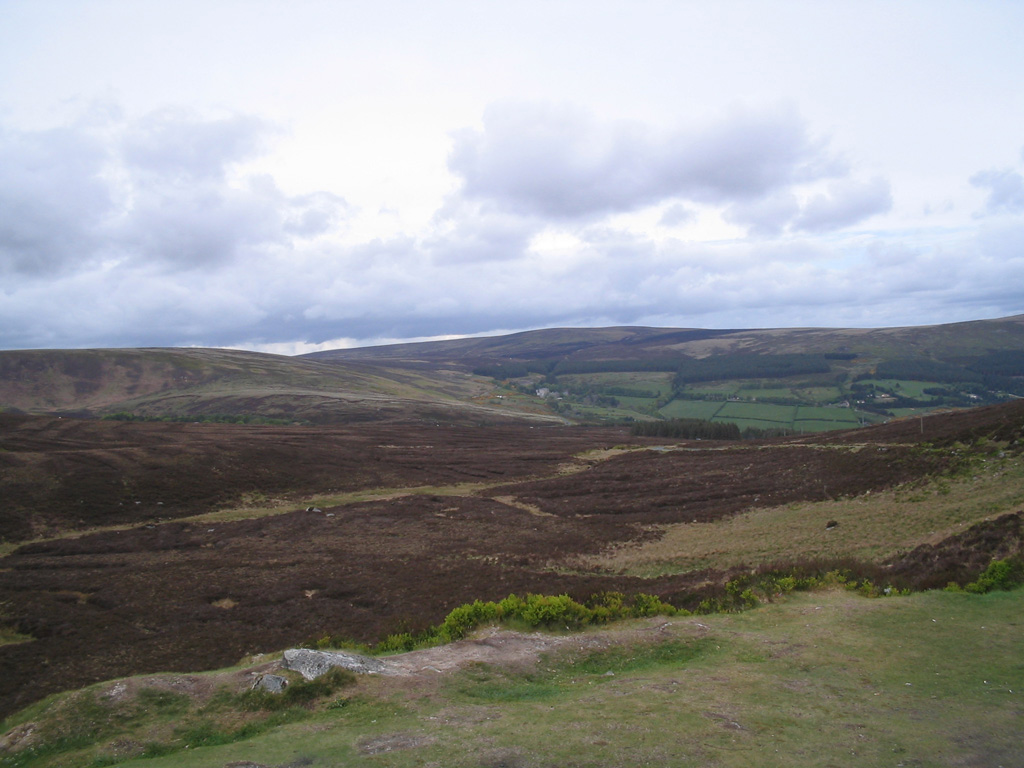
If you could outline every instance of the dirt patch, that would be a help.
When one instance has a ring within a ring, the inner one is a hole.
[[[399,750],[404,750],[427,746],[434,743],[435,739],[427,735],[401,732],[361,740],[356,744],[359,752],[366,755],[374,755],[388,753]]]

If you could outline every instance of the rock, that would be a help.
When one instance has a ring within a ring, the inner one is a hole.
[[[288,684],[288,680],[284,676],[269,674],[264,674],[255,681],[252,687],[253,690],[263,690],[272,693],[282,693]]]
[[[334,667],[340,667],[356,673],[365,674],[374,674],[384,672],[385,666],[383,662],[374,658],[357,654],[342,652],[329,652],[304,649],[289,649],[284,652],[282,667],[289,670],[297,671],[307,680],[312,680],[322,675]]]

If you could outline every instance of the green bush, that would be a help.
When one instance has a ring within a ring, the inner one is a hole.
[[[979,594],[985,593],[995,590],[1008,590],[1024,583],[1024,562],[1016,558],[993,561],[979,577],[976,581],[967,584],[964,588],[967,592]]]
[[[662,615],[671,616],[676,614],[676,609],[656,596],[643,593],[637,593],[633,599],[630,615],[634,617],[646,617],[658,615]]]
[[[575,601],[567,595],[549,596],[529,594],[526,600],[526,605],[519,617],[529,625],[533,627],[544,626],[563,626],[571,628],[579,627],[589,623],[592,617],[591,611],[585,606]]]

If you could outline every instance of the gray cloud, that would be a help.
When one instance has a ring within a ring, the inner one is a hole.
[[[726,220],[748,228],[749,234],[756,236],[777,236],[785,231],[819,233],[830,232],[859,223],[874,215],[889,211],[893,205],[889,183],[880,177],[864,182],[848,179],[830,182],[825,194],[820,193],[812,197],[801,207],[795,195],[790,190],[781,190],[757,199],[740,201],[729,206],[722,214]]]
[[[841,174],[843,166],[828,153],[823,141],[812,138],[804,121],[792,110],[734,112],[716,123],[701,128],[662,133],[629,122],[601,123],[586,113],[569,107],[530,104],[494,106],[486,110],[483,130],[457,133],[448,168],[463,180],[462,194],[467,198],[485,200],[515,212],[566,219],[628,211],[674,197],[705,202],[722,203],[759,198],[788,185]]]
[[[177,109],[164,109],[147,116],[133,124],[122,140],[121,149],[126,165],[134,170],[151,174],[163,182],[181,182],[192,183],[199,180],[223,179],[228,166],[258,156],[273,128],[265,122],[249,116],[238,115],[217,119],[203,119],[188,111]]]
[[[738,202],[731,205],[722,213],[726,220],[739,225],[747,227],[750,234],[761,236],[775,236],[781,233],[800,211],[800,207],[795,195],[788,190],[780,190],[775,193],[754,200]]]
[[[889,211],[892,207],[892,199],[889,182],[877,177],[869,181],[841,180],[829,183],[828,194],[819,194],[810,199],[793,223],[793,229],[817,233],[832,231],[861,222],[871,216]]]
[[[528,247],[531,238],[543,225],[542,221],[456,200],[451,200],[435,220],[438,229],[437,233],[424,239],[421,246],[436,264],[468,264],[515,259],[520,258]]]
[[[1011,168],[1001,170],[986,170],[973,175],[970,179],[971,184],[976,187],[988,190],[988,197],[986,201],[985,211],[990,214],[1005,213],[1018,213],[1024,211],[1024,176]]]
[[[697,217],[696,211],[680,203],[674,203],[664,210],[663,214],[659,220],[659,224],[663,226],[681,226],[693,222]]]
[[[814,237],[864,220],[892,205],[887,182],[832,178],[844,172],[798,118],[787,112],[741,116],[711,128],[667,135],[623,123],[602,124],[584,115],[541,112],[489,118],[485,129],[457,140],[452,163],[464,182],[423,231],[361,242],[338,235],[353,212],[343,198],[327,191],[289,197],[268,176],[246,176],[243,162],[254,158],[267,137],[263,123],[230,119],[211,121],[168,111],[143,124],[109,118],[74,130],[0,134],[0,227],[0,347],[139,345],[244,345],[467,333],[556,325],[649,324],[733,327],[820,323],[824,306],[830,324],[936,322],[952,319],[951,308],[969,306],[983,315],[1011,314],[1024,305],[1024,230],[1007,217],[992,218],[956,242],[936,235],[929,245],[906,246],[897,236]],[[606,214],[658,203],[666,227],[692,221],[696,204],[716,204],[730,221],[749,228],[753,239],[696,242],[624,231]],[[828,178],[823,192],[800,206],[796,185]],[[513,116],[529,128],[521,146],[514,145]],[[554,234],[550,252],[542,236],[541,232]],[[781,233],[802,236],[765,240]]]
[[[82,265],[99,244],[99,231],[110,211],[112,200],[108,182],[101,177],[108,153],[99,141],[74,130],[60,129],[35,132],[8,131],[0,127],[0,273],[17,273],[35,275],[60,271],[68,265]]]
[[[898,324],[966,319],[965,310],[988,316],[1017,313],[1024,302],[1024,227],[987,227],[981,235],[941,247],[910,247],[898,239],[875,238],[866,250],[862,238],[830,240],[688,242],[676,240],[657,241],[632,233],[596,226],[586,231],[583,247],[564,260],[530,252],[517,259],[474,262],[435,259],[415,238],[397,238],[346,247],[328,245],[288,252],[278,249],[255,251],[249,259],[226,262],[213,272],[168,271],[140,264],[108,272],[81,271],[46,282],[29,281],[0,296],[0,346],[80,346],[149,344],[252,345],[294,341],[321,342],[338,338],[406,337],[560,325],[649,324],[718,327],[774,327],[787,325]],[[59,311],[39,313],[42,305],[58,307]]]
[[[156,262],[177,269],[220,264],[269,247],[290,245],[293,239],[314,237],[337,225],[351,210],[342,198],[325,192],[287,198],[268,176],[230,180],[227,173],[239,163],[256,156],[273,130],[260,121],[244,117],[206,120],[184,112],[165,110],[135,122],[122,123],[110,114],[74,128],[32,132],[0,131],[0,271],[45,277],[102,263],[146,264]]]

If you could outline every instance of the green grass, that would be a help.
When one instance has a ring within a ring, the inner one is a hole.
[[[711,420],[720,409],[726,404],[722,401],[682,400],[673,400],[658,411],[666,418],[673,419],[696,419]]]
[[[881,389],[889,390],[899,395],[916,399],[930,400],[934,398],[923,391],[927,388],[947,388],[951,385],[934,382],[927,382],[907,380],[875,379],[859,381],[858,384],[873,385]]]
[[[733,381],[709,382],[703,383],[687,384],[684,388],[685,392],[692,395],[726,397],[735,395],[747,382],[739,380]]]
[[[797,410],[795,406],[788,406],[759,403],[733,402],[726,402],[715,418],[719,421],[732,421],[736,420],[765,422],[769,426],[776,425],[786,427],[791,425]]]
[[[476,665],[435,682],[394,684],[386,678],[362,679],[359,693],[316,709],[300,722],[283,723],[236,743],[215,744],[214,732],[196,733],[197,745],[168,754],[119,763],[130,768],[202,768],[249,760],[266,765],[345,765],[351,768],[441,765],[453,767],[556,765],[601,768],[626,765],[809,768],[955,765],[1010,766],[1024,762],[1024,668],[1019,651],[1024,638],[1018,617],[1024,612],[1024,590],[979,595],[935,592],[890,599],[868,599],[844,590],[797,594],[748,612],[639,623],[616,630],[617,634],[585,633],[579,641],[530,665],[511,667]],[[37,758],[22,765],[98,766],[114,753],[103,750]]]
[[[739,397],[749,399],[769,400],[772,399],[792,399],[796,396],[791,388],[742,388],[735,394]]]
[[[673,374],[669,373],[647,372],[610,372],[606,373],[582,374],[568,374],[557,377],[560,383],[572,386],[591,386],[645,390],[653,393],[657,396],[668,395],[672,390],[672,382]]]
[[[659,526],[660,538],[580,559],[580,564],[645,577],[689,572],[705,568],[724,569],[785,561],[798,557],[810,559],[852,558],[875,562],[927,541],[934,542],[963,531],[981,520],[1020,509],[1024,502],[1024,457],[1011,457],[977,466],[969,473],[856,497],[754,509],[711,523],[692,524],[682,523]],[[825,524],[832,519],[841,524],[832,530],[825,530]]]
[[[801,406],[797,409],[795,420],[798,421],[811,420],[837,422],[855,425],[859,423],[859,419],[858,414],[851,409],[838,407],[823,407]]]

